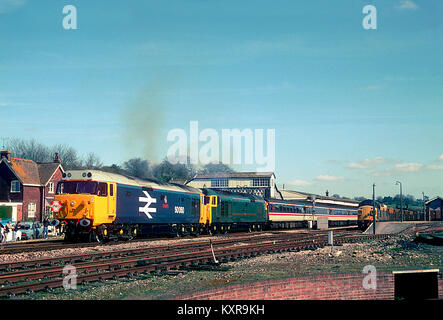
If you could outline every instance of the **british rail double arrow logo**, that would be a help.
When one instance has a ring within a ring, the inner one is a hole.
[[[146,202],[146,203],[143,207],[139,207],[139,212],[142,212],[146,214],[146,215],[149,219],[153,219],[153,218],[150,213],[156,213],[156,208],[150,208],[150,206],[152,203],[156,203],[156,198],[152,198],[147,191],[141,191],[144,193],[145,197],[139,197],[139,202]]]

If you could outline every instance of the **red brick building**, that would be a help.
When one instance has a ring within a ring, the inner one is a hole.
[[[53,162],[42,163],[38,163],[28,159],[12,158],[10,151],[0,151],[0,217],[3,221],[11,219],[13,221],[33,220],[42,221],[42,212],[49,211],[49,207],[55,195],[57,184],[61,179],[64,171],[57,153]]]

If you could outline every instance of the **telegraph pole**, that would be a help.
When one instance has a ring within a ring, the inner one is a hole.
[[[373,232],[374,236],[376,232],[376,211],[375,194],[375,183],[373,183]]]
[[[401,218],[401,222],[403,222],[403,213],[402,198],[402,183],[398,181],[396,181],[396,184],[399,184],[400,188],[400,202]]]

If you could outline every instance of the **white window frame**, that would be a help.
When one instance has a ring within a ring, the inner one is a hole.
[[[29,203],[28,204],[28,218],[35,218],[36,208],[36,204],[35,202],[31,202]]]
[[[229,182],[227,178],[216,178],[211,180],[211,187],[227,187],[229,186]]]
[[[18,180],[12,180],[11,183],[11,188],[10,192],[13,193],[17,193],[21,192],[20,183],[20,181]],[[13,188],[13,186],[16,186],[16,188]],[[17,191],[17,187],[18,185],[18,189]]]
[[[54,192],[54,184],[53,182],[49,182],[48,187],[48,193],[49,193],[53,194]]]
[[[270,179],[268,178],[253,178],[253,179],[252,183],[253,187],[269,187],[270,185]]]

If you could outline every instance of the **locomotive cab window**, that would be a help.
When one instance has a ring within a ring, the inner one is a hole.
[[[107,183],[100,182],[98,185],[97,191],[97,195],[99,196],[106,197],[107,195],[107,190],[108,186]]]
[[[57,194],[90,194],[95,195],[97,191],[97,182],[91,181],[63,181],[58,183],[57,190]]]

